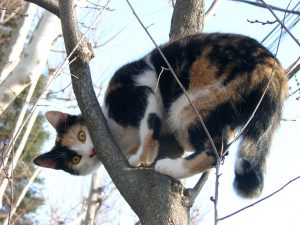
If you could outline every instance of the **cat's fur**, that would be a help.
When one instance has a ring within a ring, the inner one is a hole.
[[[271,143],[274,132],[280,121],[281,113],[287,90],[287,78],[280,64],[270,52],[255,40],[245,36],[233,34],[214,33],[193,35],[167,44],[161,47],[162,51],[168,60],[191,99],[193,104],[202,117],[218,150],[225,146],[235,130],[242,127],[250,118],[270,80],[270,84],[256,112],[241,137],[235,169],[235,178],[234,185],[239,194],[245,197],[253,197],[259,195],[263,187],[263,180],[266,159]],[[119,147],[128,158],[129,164],[135,167],[151,165],[157,157],[159,144],[159,137],[166,134],[173,134],[184,150],[193,152],[189,157],[173,159],[167,158],[158,160],[155,165],[155,171],[177,178],[184,178],[208,170],[214,166],[216,161],[211,144],[186,97],[168,69],[166,64],[156,49],[141,59],[126,65],[116,71],[110,82],[105,95],[104,104],[102,108],[110,130]],[[61,141],[69,134],[65,133],[73,123],[69,123],[69,119],[61,119],[63,115],[68,118],[76,118],[57,112],[49,112],[47,117],[51,124],[58,129],[58,137],[54,149],[62,148],[60,155],[70,151],[73,155],[76,150],[72,141],[65,144]],[[56,166],[52,168],[58,168],[74,174],[82,174],[76,170],[74,165],[69,168]],[[48,161],[38,158],[34,161],[40,165]],[[87,156],[91,155],[92,144],[88,137],[90,147]],[[82,127],[82,119],[80,115],[77,119]],[[61,123],[50,122],[53,118]],[[86,157],[91,160],[97,157]],[[88,131],[84,128],[87,135]]]

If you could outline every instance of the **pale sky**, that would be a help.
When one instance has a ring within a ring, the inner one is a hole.
[[[144,55],[154,47],[138,23],[124,0],[112,0],[109,7],[116,10],[110,12],[106,12],[99,23],[100,34],[99,43],[103,43],[122,29],[118,36],[106,45],[96,50],[96,56],[91,63],[91,67],[94,83],[98,85],[102,83],[106,84],[108,79],[118,67]],[[295,100],[296,96],[292,96],[286,102],[283,115],[284,119],[296,119],[296,121],[283,121],[275,136],[270,156],[267,163],[267,173],[265,177],[265,187],[261,197],[265,196],[276,190],[293,178],[300,175],[300,149],[299,145],[300,139],[300,106],[299,101]],[[299,215],[300,209],[300,181],[296,181],[278,194],[258,205],[226,220],[219,222],[220,225],[258,225],[262,224],[283,225],[300,225]],[[273,25],[250,24],[247,20],[274,21],[272,15],[265,9],[258,9],[245,4],[228,1],[222,1],[216,13],[205,25],[205,32],[231,32],[245,34],[260,40],[275,26]],[[71,176],[63,172],[44,169],[41,175],[45,178],[45,188],[43,193],[49,200],[53,208],[57,207],[61,210],[66,209],[64,214],[73,217],[72,213],[68,214],[71,208],[77,206],[83,195],[87,196],[90,181],[90,177],[81,178]],[[157,43],[161,44],[167,41],[172,10],[167,0],[159,0],[145,1],[131,0],[132,4],[138,14],[153,36]],[[220,218],[251,203],[256,200],[245,200],[237,196],[232,188],[233,176],[233,169],[235,154],[235,146],[233,146],[224,164],[221,168],[219,210]],[[200,214],[204,214],[202,224],[209,225],[213,224],[213,204],[210,199],[214,192],[214,170],[194,206],[200,210]],[[278,57],[285,68],[300,56],[300,48],[287,36],[279,49]],[[114,224],[118,221],[122,224],[132,224],[138,219],[131,216],[131,210],[122,203],[120,207],[114,206],[115,214],[115,222],[106,224]],[[75,114],[79,112],[76,108],[65,108],[66,104],[58,104],[54,101],[50,101],[48,106],[43,111],[58,110]],[[68,76],[64,75],[55,81],[54,87],[59,90],[64,87]],[[39,224],[49,224],[40,221],[49,221],[49,207],[45,207],[40,211],[46,218],[39,218]],[[289,1],[279,1],[274,0],[266,2],[285,8]],[[55,134],[45,146],[49,150],[54,142]],[[299,38],[300,29],[299,25],[291,32]],[[59,97],[67,97],[69,92],[59,93]],[[188,185],[192,185],[196,178],[192,178],[187,181]],[[277,13],[278,17],[283,18],[283,13]],[[109,183],[109,179],[105,177],[104,182]],[[296,84],[292,78],[291,85]],[[298,1],[293,0],[292,6]],[[116,219],[122,212],[121,218]],[[53,60],[52,64],[59,63]],[[207,7],[211,1],[207,1]],[[54,132],[48,125],[50,131]],[[116,201],[116,196],[112,201]],[[67,224],[75,224],[71,222]]]

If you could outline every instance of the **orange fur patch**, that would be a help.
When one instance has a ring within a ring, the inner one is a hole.
[[[153,139],[152,134],[153,136],[153,131],[152,131],[148,133],[143,142],[143,151],[140,158],[141,162],[147,166],[148,165],[152,163],[155,159],[158,153],[159,142],[158,141]]]
[[[198,90],[208,85],[213,84],[216,82],[216,68],[207,58],[201,57],[194,62],[191,69],[190,80],[190,84],[189,91]]]
[[[186,160],[184,161],[183,166],[183,167],[189,171],[191,175],[199,173],[204,172],[210,169],[215,165],[216,161],[216,160],[214,156],[205,152],[202,152],[201,154],[192,159]]]
[[[85,128],[83,128],[83,126],[79,124],[75,124],[77,125],[72,126],[69,130],[61,139],[61,143],[63,146],[67,146],[67,147],[72,145],[76,142],[80,140],[78,140],[78,135],[79,131],[83,131],[86,132]]]

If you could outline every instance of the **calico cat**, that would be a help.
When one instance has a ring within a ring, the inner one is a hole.
[[[279,62],[270,52],[254,39],[245,36],[234,34],[213,33],[192,35],[163,45],[161,49],[171,65],[189,96],[193,104],[204,121],[217,149],[220,153],[222,146],[226,146],[234,131],[242,127],[252,118],[241,136],[235,169],[235,177],[234,186],[240,195],[246,197],[256,197],[262,192],[266,159],[271,143],[274,132],[279,125],[283,103],[287,92],[287,78]],[[134,167],[151,166],[157,158],[160,136],[173,134],[183,149],[194,153],[184,158],[164,158],[155,162],[155,171],[176,178],[185,178],[208,170],[216,164],[216,159],[209,140],[186,97],[171,73],[159,52],[155,49],[143,58],[126,65],[117,70],[109,83],[102,108],[110,130],[119,147],[127,157],[130,165]],[[73,174],[85,174],[98,164],[90,138],[81,116],[73,116],[58,112],[48,112],[46,116],[50,123],[56,128],[58,135],[55,146],[52,151],[35,159],[36,164],[47,167],[61,169]],[[59,155],[64,155],[63,162],[58,162]],[[260,100],[261,101],[254,115],[252,115]],[[82,163],[83,167],[77,167]],[[56,151],[60,153],[50,153]]]

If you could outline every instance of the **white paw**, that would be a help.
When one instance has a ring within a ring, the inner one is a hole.
[[[131,166],[135,167],[139,167],[141,165],[140,156],[136,154],[131,156],[130,156],[128,160],[128,162]]]
[[[178,179],[187,177],[188,175],[186,170],[183,166],[183,160],[185,160],[181,158],[175,159],[166,158],[164,159],[158,160],[155,165],[155,171]]]

